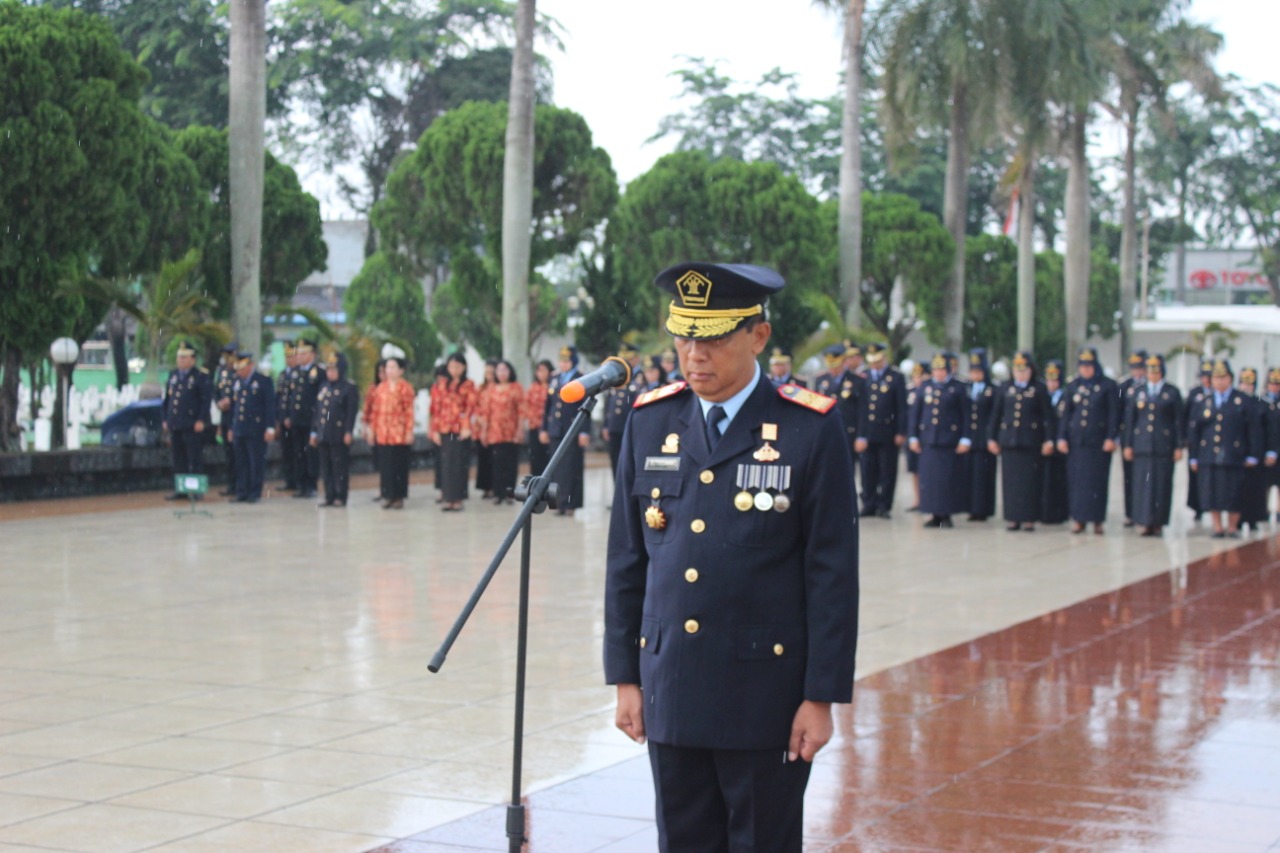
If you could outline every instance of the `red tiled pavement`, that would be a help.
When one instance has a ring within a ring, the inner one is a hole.
[[[1191,565],[859,680],[853,704],[837,709],[838,736],[814,767],[806,808],[806,850],[845,853],[873,851],[1167,851],[1243,853],[1280,849],[1280,544],[1275,538],[1228,550]],[[528,799],[529,850],[547,853],[655,851],[647,761],[641,758],[537,793]],[[506,850],[505,807],[497,807],[382,848],[377,853]]]

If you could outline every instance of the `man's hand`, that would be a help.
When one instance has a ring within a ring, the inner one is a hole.
[[[204,430],[204,421],[197,421],[194,426],[194,432],[198,433],[202,433]]]
[[[578,443],[580,447],[585,449],[589,446],[590,442],[590,435],[584,432],[578,435]]]
[[[833,733],[833,726],[831,704],[806,700],[801,704],[794,717],[788,749],[788,761],[795,761],[798,757],[810,763],[819,750],[829,742]]]
[[[901,447],[905,444],[906,440],[906,436],[902,435],[896,435],[894,441],[896,447]]]
[[[1047,457],[1052,456],[1054,449],[1054,443],[1051,441],[1045,441],[1042,445],[1041,452],[1043,456]]]
[[[914,438],[909,440],[909,448],[911,451],[919,453],[921,445],[918,439]]]
[[[268,428],[264,434],[264,438],[265,442],[269,443],[274,441],[276,434],[275,430],[272,428]]]
[[[312,448],[317,448],[319,443],[317,436],[310,436],[309,443]]]
[[[601,435],[602,439],[606,442],[610,440],[610,431],[606,428],[602,428]]]
[[[1069,446],[1068,442],[1064,439],[1060,439],[1057,443],[1057,448],[1060,453],[1065,454],[1069,454]]]
[[[1116,447],[1115,441],[1111,439],[1108,439],[1103,442],[1102,446],[1102,450],[1107,453],[1110,453],[1114,451]]]
[[[643,694],[639,685],[633,684],[618,684],[617,689],[617,702],[615,720],[615,726],[637,743],[642,744],[646,741],[643,717]]]
[[[229,398],[224,398],[217,401],[216,405],[219,410],[224,412],[229,411],[230,407],[230,402]]]
[[[962,443],[957,445],[955,452],[960,455],[966,454],[970,451],[971,445],[969,444]]]
[[[1132,447],[1125,447],[1122,453],[1124,460],[1131,462],[1135,459],[1135,455],[1134,451]]]
[[[285,418],[282,422],[284,428],[291,429],[292,427],[292,418]]]
[[[1183,455],[1183,451],[1179,448],[1175,448],[1173,452],[1173,456],[1172,457],[1175,462],[1181,461]]]
[[[855,452],[862,453],[866,451],[868,446],[868,440],[860,438],[855,440]]]
[[[987,443],[987,449],[990,454],[995,455],[999,455],[1000,451],[1000,447],[997,442],[993,440],[989,440]]]
[[[352,445],[353,437],[351,433],[348,433],[344,435],[343,440],[344,445],[348,446]]]

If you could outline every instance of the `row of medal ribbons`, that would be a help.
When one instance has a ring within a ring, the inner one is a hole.
[[[735,484],[741,490],[734,496],[734,504],[737,509],[745,512],[753,508],[763,512],[771,511],[786,512],[791,506],[791,499],[786,493],[791,483],[791,466],[744,464],[738,464]]]

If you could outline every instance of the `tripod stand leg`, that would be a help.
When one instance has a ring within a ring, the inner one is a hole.
[[[525,809],[521,798],[524,701],[526,685],[527,642],[532,523],[531,518],[526,518],[522,533],[518,620],[518,638],[516,676],[514,734],[511,803],[507,810],[507,833],[510,853],[520,853],[525,841]]]

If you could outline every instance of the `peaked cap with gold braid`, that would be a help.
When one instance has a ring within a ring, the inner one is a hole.
[[[738,329],[748,318],[762,314],[764,302],[784,287],[785,281],[775,270],[748,264],[719,264],[703,262],[687,262],[667,268],[655,276],[654,285],[673,294],[666,326],[667,331],[676,337],[706,340],[723,337]]]

